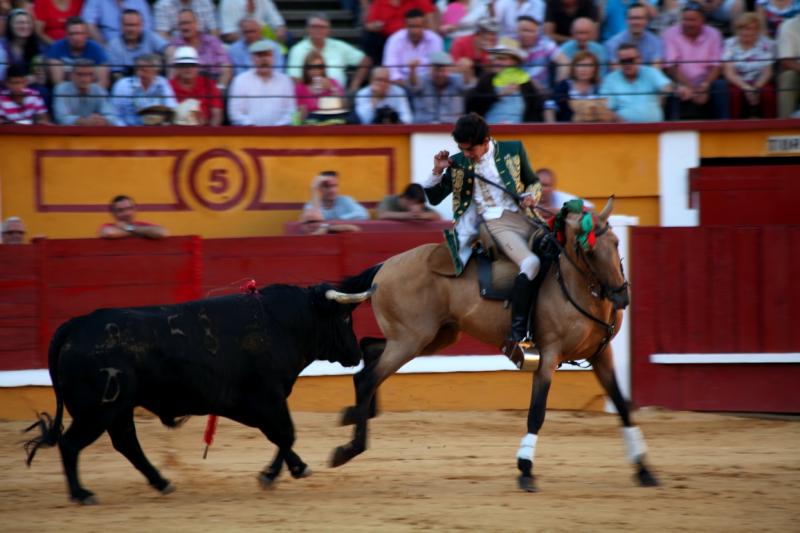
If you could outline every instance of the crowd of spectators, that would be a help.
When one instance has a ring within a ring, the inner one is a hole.
[[[0,123],[86,125],[286,125],[308,123],[450,123],[464,112],[475,111],[492,123],[610,121],[645,122],[665,120],[800,116],[800,0],[342,0],[342,7],[352,10],[363,36],[358,47],[331,36],[331,21],[324,11],[309,16],[303,35],[291,34],[274,0],[0,0]]]

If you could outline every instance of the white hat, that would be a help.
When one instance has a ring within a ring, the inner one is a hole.
[[[311,112],[312,114],[323,115],[332,115],[345,114],[349,112],[342,98],[338,96],[323,96],[318,99],[318,109]]]
[[[199,57],[197,51],[193,47],[189,46],[179,46],[174,55],[173,64],[180,64],[197,65],[199,62]]]
[[[274,46],[272,42],[265,39],[261,39],[249,45],[248,49],[251,54],[259,53],[268,52],[274,53]]]
[[[517,59],[521,62],[524,62],[527,58],[526,52],[522,50],[514,39],[508,38],[502,38],[496,47],[487,49],[487,53],[495,55],[506,55],[511,56]]]

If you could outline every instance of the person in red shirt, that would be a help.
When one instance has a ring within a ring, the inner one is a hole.
[[[119,195],[114,197],[109,205],[109,210],[115,221],[104,224],[99,228],[98,235],[100,238],[111,239],[116,239],[132,237],[136,237],[152,239],[161,239],[167,237],[168,233],[166,229],[160,226],[146,222],[136,220],[136,207],[133,199],[125,195]]]
[[[48,45],[55,41],[62,39],[66,37],[66,22],[68,18],[80,16],[83,4],[83,0],[36,0],[33,7],[36,20],[35,25],[37,34],[42,42]]]
[[[489,60],[488,50],[497,46],[498,40],[499,25],[494,19],[488,17],[480,19],[477,23],[476,33],[456,38],[453,42],[450,51],[454,62],[462,65],[467,64],[473,66],[476,76],[481,76],[484,65],[488,64]]]
[[[180,116],[182,107],[192,108],[191,104],[187,105],[182,103],[191,99],[195,100],[199,105],[196,112],[188,111],[193,115],[186,117],[184,124],[217,126],[221,125],[223,116],[223,106],[220,92],[215,82],[209,78],[199,74],[199,60],[197,51],[189,46],[182,46],[176,50],[173,60],[173,67],[174,76],[170,79],[170,83],[175,93],[176,98],[179,103],[177,112]]]
[[[436,31],[438,27],[438,21],[435,16],[439,13],[434,8],[432,0],[372,0],[366,17],[362,48],[366,54],[370,57],[375,65],[380,65],[383,57],[383,49],[387,38],[395,32],[405,27],[405,14],[412,9],[418,9],[426,14],[426,22],[429,29]]]

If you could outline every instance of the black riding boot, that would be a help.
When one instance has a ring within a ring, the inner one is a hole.
[[[509,336],[502,347],[503,352],[519,369],[524,361],[524,353],[519,344],[527,335],[528,325],[528,319],[533,299],[535,287],[540,276],[531,281],[525,274],[520,273],[515,279],[512,290],[511,313],[511,330]]]

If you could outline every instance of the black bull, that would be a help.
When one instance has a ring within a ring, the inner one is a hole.
[[[374,288],[357,296],[331,292],[332,286],[322,284],[305,289],[284,285],[272,285],[250,294],[232,295],[167,306],[113,309],[103,309],[65,322],[54,334],[49,351],[49,369],[58,405],[54,421],[46,413],[30,429],[41,427],[41,435],[26,443],[29,466],[39,446],[59,446],[71,498],[80,503],[95,503],[94,495],[80,485],[77,469],[78,454],[108,430],[113,446],[135,466],[155,489],[168,494],[174,488],[146,458],[137,439],[133,413],[139,405],[155,413],[166,426],[175,427],[186,415],[218,414],[259,430],[279,448],[273,462],[258,475],[263,486],[272,484],[285,462],[294,478],[309,475],[308,467],[292,449],[295,437],[287,399],[300,372],[315,359],[324,359],[350,366],[358,364],[362,356],[351,324],[351,313],[357,303],[369,297]],[[70,426],[62,435],[62,419],[65,406],[73,418]]]

